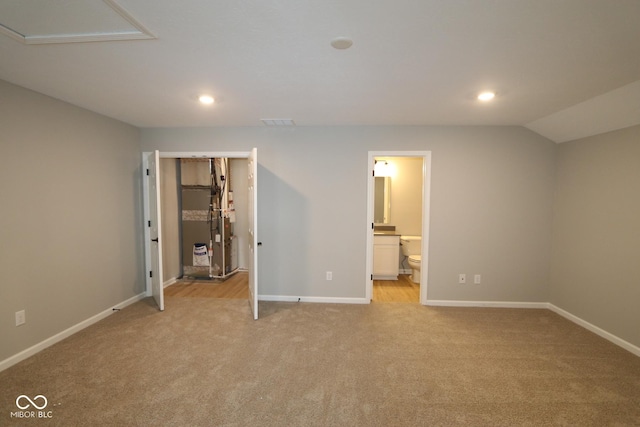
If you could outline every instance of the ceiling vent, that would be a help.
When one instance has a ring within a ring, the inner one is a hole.
[[[295,122],[291,119],[261,119],[262,122],[267,126],[295,126]]]

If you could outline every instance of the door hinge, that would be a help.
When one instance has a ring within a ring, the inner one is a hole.
[[[146,175],[149,176],[150,172],[148,168],[146,170]]]
[[[371,274],[370,278],[371,276],[371,280],[373,280],[373,275]]]
[[[149,271],[149,277],[152,278],[153,277],[152,272],[153,271]]]
[[[151,220],[148,220],[148,227],[151,227]]]
[[[374,227],[374,223],[371,223],[371,228],[373,231]]]

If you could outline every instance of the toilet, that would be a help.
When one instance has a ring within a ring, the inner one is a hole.
[[[408,236],[402,235],[400,238],[401,248],[403,255],[407,257],[409,266],[412,270],[411,280],[415,283],[420,284],[421,254],[421,236]]]

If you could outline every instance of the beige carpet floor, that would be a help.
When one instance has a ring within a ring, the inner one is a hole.
[[[261,320],[250,320],[248,301],[168,297],[165,312],[158,313],[150,300],[141,301],[20,363],[0,373],[0,425],[41,426],[525,426],[563,425],[572,426],[640,426],[640,358],[546,310],[425,307],[414,304],[350,305],[260,302]],[[11,419],[19,395],[47,397],[48,419]]]

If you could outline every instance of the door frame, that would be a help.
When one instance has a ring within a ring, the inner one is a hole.
[[[373,173],[375,162],[375,157],[417,157],[422,158],[423,162],[422,169],[422,225],[421,258],[420,304],[427,305],[428,298],[429,258],[429,241],[431,178],[431,151],[368,151],[367,205],[366,274],[366,297],[367,301],[371,302],[373,295],[373,254],[374,232],[372,225],[374,222],[374,213],[375,181]]]
[[[144,236],[145,264],[145,286],[146,296],[152,296],[152,283],[148,272],[152,270],[151,265],[150,230],[146,222],[150,215],[149,196],[149,188],[146,176],[146,170],[148,167],[148,156],[153,151],[144,151],[142,155],[143,194]],[[218,158],[220,157],[240,159],[244,158],[248,159],[252,151],[163,151],[159,151],[159,158]]]

